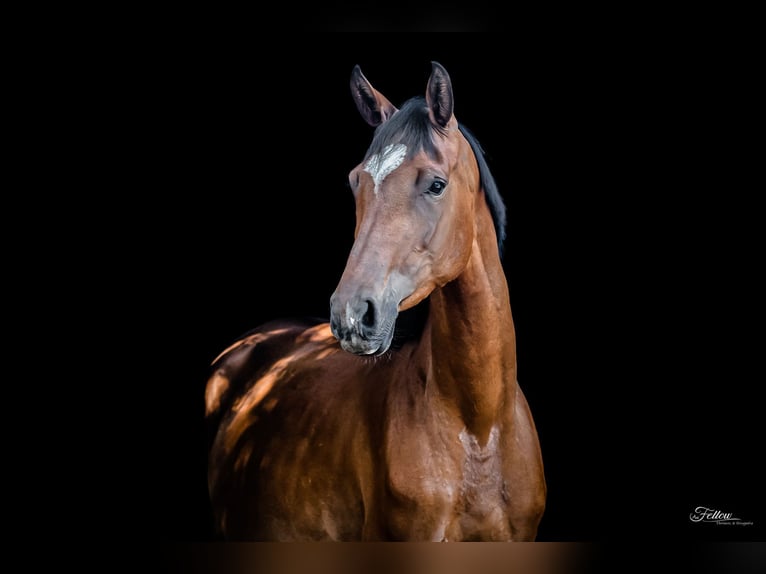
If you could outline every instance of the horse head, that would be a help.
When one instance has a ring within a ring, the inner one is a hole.
[[[343,273],[330,302],[332,332],[344,350],[359,355],[380,355],[390,348],[398,314],[424,300],[436,289],[456,278],[465,267],[471,255],[476,229],[474,211],[480,188],[480,174],[474,150],[455,117],[452,85],[447,70],[434,61],[424,96],[411,98],[398,109],[367,80],[357,65],[353,70],[350,83],[352,95],[360,114],[376,130],[364,159],[349,173],[349,182],[355,198],[356,212],[355,238]]]

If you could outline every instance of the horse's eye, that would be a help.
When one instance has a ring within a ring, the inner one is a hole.
[[[444,191],[446,187],[446,182],[439,180],[434,180],[428,188],[428,192],[432,195],[437,196],[441,195]]]

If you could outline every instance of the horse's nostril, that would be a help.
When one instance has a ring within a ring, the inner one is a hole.
[[[375,322],[375,310],[373,302],[370,300],[366,300],[367,308],[362,318],[362,324],[366,327],[370,327],[374,326]]]

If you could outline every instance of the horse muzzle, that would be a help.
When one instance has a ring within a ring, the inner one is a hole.
[[[341,297],[336,290],[331,298],[330,303],[331,316],[330,325],[333,334],[339,342],[342,349],[348,352],[358,355],[379,355],[385,353],[390,347],[392,340],[399,305],[395,302],[357,295],[347,298]]]

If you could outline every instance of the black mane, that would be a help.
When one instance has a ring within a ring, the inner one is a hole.
[[[372,141],[364,159],[366,160],[374,154],[381,154],[387,145],[394,143],[403,143],[407,148],[407,157],[411,158],[421,150],[431,157],[438,158],[439,152],[435,144],[434,133],[444,135],[443,131],[430,120],[425,98],[421,97],[414,97],[404,103],[399,111],[376,128]],[[499,253],[502,258],[504,241],[506,234],[506,208],[485,158],[483,149],[473,134],[463,125],[459,124],[460,131],[470,144],[478,164],[480,176],[480,185],[484,189],[486,200],[492,216],[497,236]]]
[[[459,123],[459,129],[469,143],[474,153],[478,164],[480,176],[480,185],[484,188],[485,196],[493,221],[497,236],[499,254],[502,259],[504,242],[506,235],[506,207],[493,176],[492,175],[484,155],[484,151],[475,136],[463,125]]]

